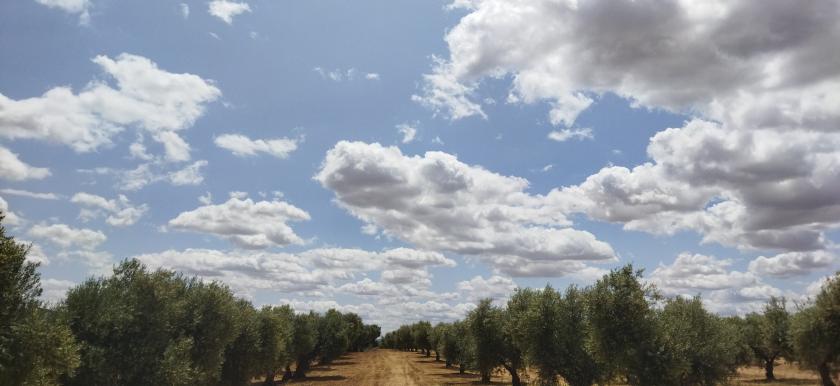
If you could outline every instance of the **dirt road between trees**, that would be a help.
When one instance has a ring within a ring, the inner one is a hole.
[[[308,375],[307,379],[293,382],[292,385],[331,386],[395,386],[468,385],[478,380],[478,376],[473,374],[459,374],[456,368],[447,369],[443,362],[435,362],[434,357],[428,358],[416,352],[405,352],[381,349],[375,349],[370,351],[361,353],[349,353],[327,366],[316,366]]]
[[[429,358],[417,352],[405,352],[383,349],[375,349],[367,352],[347,354],[328,366],[315,366],[309,374],[307,379],[291,382],[290,385],[303,386],[423,386],[475,385],[480,378],[475,374],[459,374],[456,367],[447,369],[443,362],[435,362],[433,356]],[[815,373],[801,370],[790,364],[780,364],[776,370],[777,382],[767,383],[763,382],[763,368],[753,367],[741,369],[736,377],[730,381],[729,386],[743,386],[761,384],[765,386],[819,386],[819,381]],[[493,385],[510,385],[510,379],[506,373],[500,371],[493,374]],[[523,381],[528,381],[530,374],[522,374]]]

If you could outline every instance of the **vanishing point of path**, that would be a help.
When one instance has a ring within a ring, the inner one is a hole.
[[[294,385],[329,386],[399,386],[462,385],[471,384],[479,378],[473,374],[459,374],[456,367],[446,369],[443,362],[435,362],[434,357],[428,358],[416,352],[405,352],[382,349],[375,349],[366,352],[358,353],[348,353],[328,366],[316,366],[308,375],[307,379],[290,383]]]

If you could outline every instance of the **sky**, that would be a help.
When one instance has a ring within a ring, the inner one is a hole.
[[[836,271],[840,221],[840,42],[840,2],[637,0],[363,0],[214,0],[210,1],[16,0],[0,2],[0,191],[0,207],[8,233],[32,245],[28,259],[39,262],[45,301],[59,302],[67,288],[92,276],[105,275],[124,258],[221,282],[255,304],[290,304],[298,311],[336,309],[356,313],[388,330],[415,320],[448,321],[463,317],[480,298],[491,297],[501,304],[516,287],[589,285],[611,269],[631,263],[666,296],[701,296],[709,310],[726,315],[757,311],[773,295],[800,302],[815,294],[826,276]]]

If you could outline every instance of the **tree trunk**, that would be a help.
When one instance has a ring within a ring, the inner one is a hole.
[[[459,372],[460,374],[464,374],[466,369],[465,370],[465,366],[462,362],[460,365],[459,363]]]
[[[521,386],[521,382],[520,378],[516,369],[510,366],[504,365],[505,369],[510,373],[511,377],[511,386]]]
[[[818,371],[820,375],[822,383],[822,386],[835,386],[835,384],[831,378],[831,373],[827,362],[823,362],[818,368]]]
[[[450,360],[447,359],[445,362],[445,367],[447,368],[451,368],[452,364]]]
[[[435,361],[438,362],[440,361],[440,355],[438,351],[436,349],[435,352]]]
[[[265,378],[264,385],[267,386],[274,386],[275,384],[275,372],[273,371],[268,371]]]
[[[431,351],[430,349],[426,349],[425,351],[425,355],[426,357],[430,357]]]
[[[290,380],[293,376],[293,374],[291,370],[290,365],[287,365],[285,368],[284,373],[281,379],[281,382],[284,382]]]
[[[482,371],[481,374],[481,379],[480,383],[485,384],[489,384],[490,382],[490,371]]]
[[[295,379],[302,379],[306,377],[306,372],[307,372],[309,368],[309,364],[308,360],[304,360],[298,359],[297,364],[293,377]]]
[[[774,373],[774,359],[769,359],[765,360],[765,376],[767,381],[773,381],[775,380]]]

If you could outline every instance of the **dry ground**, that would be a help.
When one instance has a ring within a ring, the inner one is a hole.
[[[362,353],[351,353],[344,356],[329,366],[315,366],[306,380],[291,382],[291,385],[306,386],[403,386],[470,385],[478,383],[478,376],[474,374],[459,374],[456,368],[446,369],[443,362],[435,362],[434,357],[428,358],[418,353],[380,349],[376,349]],[[775,386],[797,385],[802,386],[819,386],[818,376],[814,373],[800,370],[793,365],[783,364],[776,368],[775,374],[779,381],[767,384],[763,380],[763,369],[756,367],[742,369],[736,378],[732,380],[731,385],[736,386],[758,385]],[[509,384],[509,377],[498,371],[493,378],[494,384],[499,385]]]

